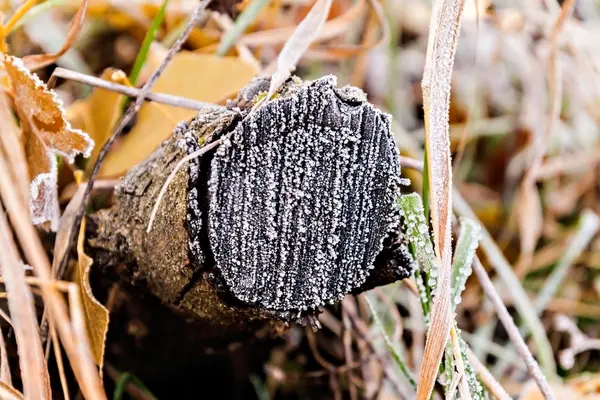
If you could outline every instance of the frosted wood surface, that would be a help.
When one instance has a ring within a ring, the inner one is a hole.
[[[398,225],[399,219],[395,206],[399,191],[400,168],[397,149],[390,131],[390,117],[370,105],[359,90],[351,88],[336,89],[335,77],[325,77],[304,86],[288,97],[271,101],[257,112],[237,125],[229,141],[219,147],[212,161],[209,188],[209,238],[215,261],[232,293],[240,300],[274,310],[307,310],[340,300],[345,295],[365,282],[387,233]]]

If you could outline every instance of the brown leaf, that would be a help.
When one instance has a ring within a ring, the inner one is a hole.
[[[37,225],[50,220],[52,230],[56,230],[58,221],[58,213],[57,190],[56,186],[57,164],[56,156],[61,155],[67,162],[72,162],[77,154],[83,154],[86,158],[90,154],[94,143],[83,131],[73,129],[66,120],[62,102],[37,76],[26,69],[19,58],[8,56],[4,56],[3,64],[10,79],[15,103],[21,122],[23,131],[22,138],[24,144],[31,183],[30,211],[32,222]]]
[[[543,212],[541,202],[535,184],[528,179],[525,179],[519,190],[518,197],[518,206],[517,206],[521,253],[516,270],[518,275],[522,276],[530,267],[534,251],[541,235],[543,224]]]
[[[77,12],[73,18],[65,42],[58,52],[51,54],[47,54],[31,55],[23,57],[22,61],[26,68],[32,71],[45,67],[53,63],[70,49],[74,43],[83,25],[88,5],[88,0],[82,0]]]
[[[89,341],[93,358],[98,367],[102,371],[106,337],[109,321],[109,312],[94,296],[90,284],[89,278],[91,267],[94,261],[84,252],[85,226],[85,218],[81,225],[77,246],[78,258],[78,264],[73,277],[73,281],[80,287]]]
[[[212,55],[184,51],[176,54],[156,83],[153,87],[154,91],[161,92],[206,102],[214,103],[230,93],[239,91],[258,71],[252,66],[235,57],[219,57]],[[108,155],[102,165],[100,176],[104,178],[121,176],[132,167],[147,158],[156,148],[160,143],[170,136],[177,123],[191,118],[198,112],[172,106],[168,106],[155,103],[145,103],[138,114],[137,122],[133,129],[124,137],[121,145]]]

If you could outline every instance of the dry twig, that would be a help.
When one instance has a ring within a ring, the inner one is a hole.
[[[166,56],[152,75],[140,90],[139,94],[134,103],[130,106],[113,131],[112,135],[105,143],[99,153],[98,158],[92,170],[81,205],[78,211],[74,224],[75,228],[71,232],[68,245],[64,256],[58,268],[60,270],[64,270],[75,241],[78,231],[77,227],[81,224],[82,219],[86,211],[94,181],[97,177],[102,163],[115,140],[134,117],[140,108],[151,88],[165,69],[174,56],[181,48],[186,41],[194,26],[201,20],[204,10],[211,0],[202,0],[195,9],[188,22],[184,30],[170,49]]]
[[[123,94],[135,98],[141,97],[150,101],[198,111],[208,106],[210,104],[195,100],[167,94],[163,93],[147,92],[142,96],[143,89],[123,85],[85,74],[58,67],[53,72],[51,77],[48,82],[49,87],[53,87],[57,78],[62,78],[86,84],[92,86]]]

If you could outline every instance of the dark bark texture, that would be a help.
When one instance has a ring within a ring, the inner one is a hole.
[[[407,277],[412,271],[412,262],[400,230],[396,199],[400,194],[398,153],[389,128],[389,117],[372,107],[357,88],[336,89],[334,77],[326,77],[310,83],[288,82],[274,99],[252,114],[251,108],[269,81],[257,80],[240,92],[238,98],[226,107],[208,107],[189,122],[180,123],[173,133],[151,156],[124,176],[116,191],[114,206],[94,215],[95,229],[89,244],[102,254],[104,267],[128,265],[116,270],[124,284],[143,287],[177,317],[194,326],[196,340],[211,346],[278,334],[289,323],[315,314],[319,307],[338,301],[346,294],[357,293]],[[171,171],[182,158],[226,134],[224,144],[180,169],[162,201],[151,230],[147,232],[150,216],[158,195]]]

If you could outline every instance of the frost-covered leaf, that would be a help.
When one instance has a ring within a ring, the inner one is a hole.
[[[425,218],[423,204],[419,195],[415,193],[411,193],[400,197],[399,201],[401,209],[401,214],[403,218],[403,230],[414,247],[417,259],[422,263],[427,278],[427,283],[431,290],[435,290],[437,283],[437,278],[439,269],[429,234],[429,230]]]
[[[83,132],[72,128],[66,119],[62,102],[39,78],[24,67],[20,59],[5,55],[3,61],[4,66],[11,83],[14,99],[21,122],[23,131],[22,137],[25,150],[31,183],[30,207],[32,222],[37,225],[50,220],[52,230],[56,230],[59,216],[56,181],[57,177],[57,161],[56,156],[62,156],[67,162],[72,162],[78,153],[88,157],[95,143]]]
[[[425,67],[422,84],[428,173],[429,177],[431,216],[436,254],[439,265],[439,282],[436,291],[419,377],[418,400],[425,400],[429,398],[434,387],[437,370],[442,358],[452,322],[451,307],[451,255],[452,175],[449,130],[450,87],[455,54],[465,0],[435,0],[433,4]]]
[[[460,223],[461,228],[459,237],[456,246],[454,258],[452,266],[452,281],[451,285],[452,295],[452,304],[454,312],[461,299],[461,294],[465,287],[466,281],[472,272],[472,264],[481,235],[481,227],[475,222],[466,218],[461,218]]]
[[[336,89],[335,77],[326,77],[295,89],[294,93],[270,102],[237,125],[230,138],[217,151],[211,165],[209,219],[210,242],[216,263],[231,291],[238,299],[270,309],[287,311],[312,309],[338,300],[364,283],[388,233],[400,223],[396,202],[400,189],[400,168],[398,154],[390,129],[390,117],[378,111],[365,101],[363,92],[352,88]],[[406,277],[411,271],[404,265],[399,265],[399,275]]]

